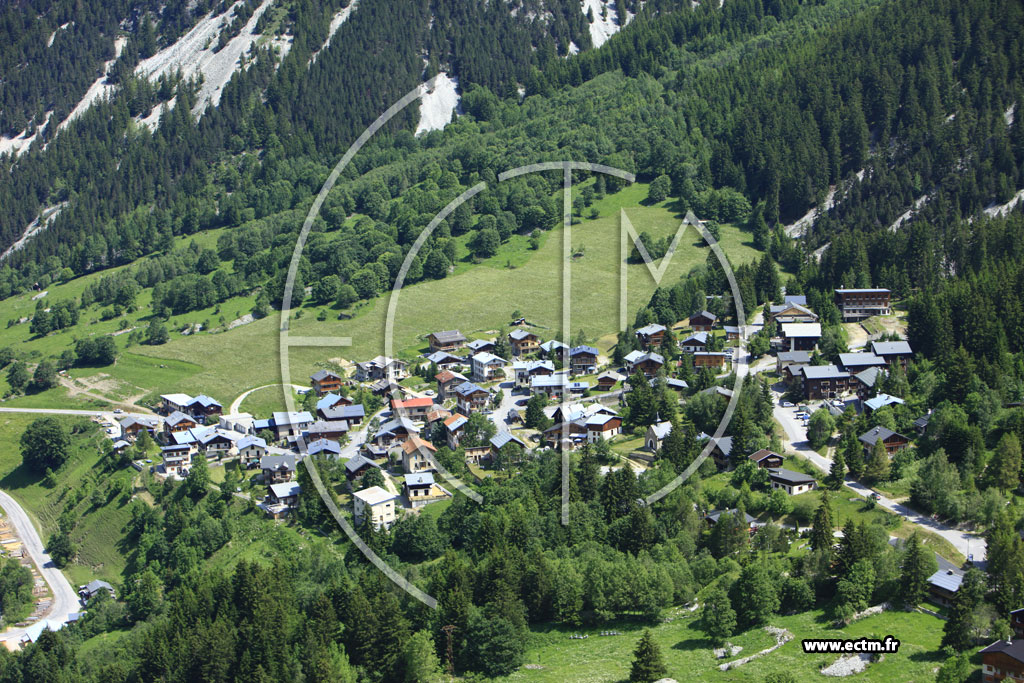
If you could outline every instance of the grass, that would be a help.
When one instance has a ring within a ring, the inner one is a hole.
[[[840,631],[834,628],[820,609],[796,615],[772,617],[769,624],[788,629],[796,637],[772,653],[724,673],[716,668],[724,660],[715,660],[710,643],[697,628],[697,618],[681,618],[651,627],[655,641],[659,644],[670,677],[679,681],[763,681],[768,674],[787,672],[800,681],[820,679],[819,670],[837,659],[836,655],[804,654],[800,642],[803,638],[853,638],[892,634],[901,641],[899,652],[887,655],[883,661],[871,664],[857,679],[872,681],[934,681],[933,670],[942,663],[942,655],[938,652],[943,622],[934,616],[920,613],[886,612],[859,620]],[[504,680],[543,683],[568,681],[625,681],[628,677],[634,648],[645,627],[633,622],[621,622],[592,629],[552,628],[534,631],[528,645],[525,662],[543,669],[520,669]],[[738,659],[774,645],[774,639],[761,629],[753,629],[734,636],[729,641],[744,648]],[[599,632],[610,629],[620,631],[621,636],[601,637]],[[570,640],[569,634],[589,634],[586,640]]]
[[[7,446],[0,451],[0,487],[15,498],[33,521],[44,542],[58,527],[58,518],[67,505],[74,510],[76,525],[71,534],[72,541],[79,547],[78,561],[64,570],[73,584],[85,583],[96,577],[112,582],[119,581],[125,565],[122,545],[125,527],[130,518],[128,496],[118,495],[95,507],[88,493],[97,488],[107,491],[123,479],[134,479],[135,471],[130,469],[104,473],[101,463],[110,444],[93,422],[88,433],[73,436],[71,455],[66,465],[57,472],[57,483],[52,489],[45,486],[43,477],[22,465],[20,451],[17,444],[23,431],[38,415],[3,414],[0,418],[0,443]],[[82,418],[59,418],[68,425],[81,422]],[[71,503],[79,491],[85,493],[77,503]]]

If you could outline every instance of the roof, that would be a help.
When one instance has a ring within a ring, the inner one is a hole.
[[[836,289],[835,292],[838,293],[890,293],[890,290],[885,288],[862,288],[860,289]]]
[[[778,353],[777,359],[782,363],[807,364],[810,362],[811,356],[810,352],[806,351],[784,351]]]
[[[404,475],[405,486],[431,486],[435,484],[433,474],[429,472],[424,472],[422,473],[408,474]]]
[[[695,344],[706,345],[709,337],[709,333],[701,331],[693,334],[680,342],[681,345],[693,345]]]
[[[696,351],[691,354],[697,357],[725,357],[728,355],[732,355],[724,351]]]
[[[789,484],[797,484],[816,481],[815,477],[803,473],[781,468],[768,468],[769,476],[774,479],[782,481]]]
[[[709,387],[699,392],[701,394],[714,394],[731,399],[734,393],[733,390],[717,385]]]
[[[269,488],[270,492],[278,499],[284,498],[292,496],[297,496],[300,492],[301,488],[298,482],[293,481],[291,482],[285,482],[276,484],[272,484]]]
[[[741,328],[738,326],[724,325],[723,330],[728,333],[734,333],[738,334],[741,332]]]
[[[864,402],[865,407],[875,410],[879,409],[885,406],[904,403],[903,399],[885,394],[879,394],[879,395]]]
[[[441,343],[454,343],[467,341],[465,337],[459,330],[444,330],[446,331],[435,332],[430,335],[432,337],[437,341]]]
[[[626,379],[626,376],[613,370],[608,370],[598,375],[597,379],[599,382],[603,379],[610,379],[616,382]]]
[[[586,426],[595,426],[600,427],[615,419],[620,419],[618,416],[600,413],[588,417],[585,422]]]
[[[471,382],[467,381],[454,388],[455,393],[461,396],[468,396],[480,392],[486,392],[486,390]]]
[[[464,358],[445,351],[437,351],[425,356],[426,360],[436,364],[455,363],[461,364],[467,362]]]
[[[755,462],[759,462],[764,459],[771,456],[782,458],[783,456],[772,451],[768,449],[761,449],[750,455],[748,457],[751,461]]]
[[[892,436],[899,436],[905,440],[909,440],[906,437],[883,426],[876,426],[859,437],[860,441],[868,445],[873,446],[880,439],[884,441]]]
[[[206,395],[199,395],[194,398],[190,403],[194,404],[197,403],[205,408],[214,406],[221,407],[221,404],[213,398]]]
[[[413,435],[403,443],[401,448],[406,454],[410,454],[425,449],[431,452],[436,452],[437,448],[428,442],[416,435]]]
[[[566,376],[562,374],[548,376],[538,375],[531,378],[530,385],[532,388],[547,387],[566,387],[569,383]]]
[[[353,473],[365,466],[380,467],[377,463],[361,454],[358,454],[348,460],[345,464],[346,470]]]
[[[727,457],[731,456],[731,452],[733,445],[733,437],[729,436],[719,438],[716,442],[713,438],[712,440],[720,451]]]
[[[373,486],[353,493],[353,496],[361,500],[368,505],[375,505],[389,501],[399,497],[395,494],[393,494],[379,486]]]
[[[880,366],[886,364],[885,360],[869,352],[857,352],[853,353],[843,353],[839,354],[839,360],[841,365],[847,368],[855,367],[874,366]]]
[[[659,440],[663,440],[671,432],[672,424],[669,420],[650,425],[649,430],[653,432],[654,437]]]
[[[705,310],[703,310],[690,316],[691,319],[698,317],[704,317],[713,321],[717,320],[717,316]]]
[[[341,376],[334,372],[329,370],[324,369],[320,369],[311,375],[310,379],[314,381],[322,381],[329,378],[341,379]]]
[[[582,354],[588,354],[592,355],[597,356],[599,352],[596,348],[586,345],[582,345],[574,347],[570,350],[570,357]]]
[[[624,361],[627,363],[635,363],[646,354],[642,351],[638,350],[633,350],[624,356]]]
[[[783,337],[791,338],[821,337],[821,327],[820,323],[795,323],[782,323],[780,326]]]
[[[308,454],[312,455],[323,452],[329,452],[337,454],[341,454],[341,446],[337,441],[326,439],[319,439],[308,444],[307,449]]]
[[[459,373],[454,372],[450,370],[443,370],[436,374],[434,379],[443,384],[458,379],[465,381],[465,377]]]
[[[529,331],[521,328],[516,328],[509,333],[509,338],[515,340],[520,341],[526,339],[530,337],[538,337],[535,333]]]
[[[180,411],[176,410],[165,418],[165,423],[173,426],[185,421],[195,423],[194,419],[190,416]]]
[[[769,307],[769,311],[772,315],[776,315],[788,310],[794,309],[804,316],[810,316],[817,320],[818,316],[813,311],[806,307],[806,305],[792,302],[788,302],[780,305],[772,305]]]
[[[497,363],[506,365],[507,361],[492,353],[484,351],[476,353],[472,358],[473,362],[475,363],[488,365]]]
[[[478,350],[489,346],[492,347],[496,344],[494,340],[478,339],[470,342],[466,345],[472,350]]]
[[[126,428],[135,424],[141,425],[146,428],[155,428],[159,423],[158,419],[145,416],[139,416],[129,415],[121,420],[119,423],[122,428]]]
[[[886,355],[910,355],[913,353],[911,347],[907,341],[892,341],[886,342],[874,341],[871,343],[872,351],[877,355],[883,356]]]
[[[271,420],[274,425],[278,426],[303,424],[315,422],[312,416],[308,411],[290,412],[278,411],[280,412],[273,412]]]
[[[181,406],[187,405],[192,402],[193,398],[190,395],[182,393],[163,394],[159,397],[163,400],[170,403]]]
[[[526,448],[525,443],[508,432],[503,431],[499,431],[495,436],[490,439],[490,442],[493,447],[500,449],[509,443],[516,443],[522,448]]]
[[[958,591],[963,580],[963,575],[951,569],[940,570],[929,576],[928,583],[936,587],[952,592]]]
[[[546,352],[546,353],[550,353],[551,351],[563,348],[569,348],[569,346],[560,341],[556,340],[551,340],[540,344],[540,348]]]
[[[343,406],[335,406],[322,411],[325,418],[330,421],[343,420],[362,419],[365,415],[365,407],[361,404]]]
[[[456,431],[468,422],[468,418],[458,413],[455,413],[443,421],[448,431],[452,432]]]
[[[803,306],[807,306],[807,299],[806,295],[785,295],[784,298],[784,303],[789,304],[795,304]]]
[[[835,379],[849,377],[849,373],[840,369],[839,367],[834,365],[816,366],[806,365],[808,366],[802,366],[801,371],[806,379]]]
[[[1024,639],[1019,639],[1014,641],[1004,640],[996,641],[980,651],[980,654],[989,654],[1000,653],[1018,661],[1024,663]]]
[[[853,375],[856,379],[867,387],[870,388],[874,387],[880,377],[885,376],[885,370],[879,366],[873,366]]]
[[[930,413],[922,416],[918,418],[914,421],[914,426],[920,429],[923,429],[927,427],[930,420]]]
[[[121,440],[117,440],[112,444],[112,448],[116,451],[127,447],[130,445],[127,441]]]
[[[545,369],[554,372],[555,369],[554,362],[550,360],[530,360],[528,361],[514,361],[512,365],[514,370],[523,370],[527,372],[532,372],[539,369]]]
[[[635,334],[648,336],[663,332],[667,329],[664,325],[653,323],[637,329]]]
[[[294,471],[296,468],[296,459],[294,455],[266,455],[260,458],[260,469],[266,469],[275,470],[283,468],[289,471]]]
[[[312,435],[324,433],[329,433],[346,432],[350,429],[347,420],[318,420],[308,427],[307,432]]]
[[[110,583],[100,580],[93,580],[84,586],[84,589],[91,594],[103,589],[107,590],[113,594],[114,590]]]
[[[715,510],[708,513],[704,518],[717,522],[723,514],[727,513],[731,515],[736,515],[738,511],[737,509],[731,509],[729,510]],[[748,525],[757,521],[757,518],[745,513],[745,520]]]
[[[392,400],[391,406],[393,410],[401,409],[422,408],[433,405],[433,399],[429,397],[418,397],[402,400]]]
[[[392,433],[399,429],[405,429],[408,434],[417,433],[420,431],[411,420],[403,416],[399,416],[380,425],[373,438],[382,435]]]
[[[659,364],[664,364],[664,357],[658,353],[652,352],[647,352],[641,354],[636,360],[632,361],[635,364],[641,363],[650,360],[655,362]]]
[[[267,446],[266,441],[262,438],[252,435],[247,435],[240,438],[236,444],[237,448],[241,450],[253,446],[264,448]]]

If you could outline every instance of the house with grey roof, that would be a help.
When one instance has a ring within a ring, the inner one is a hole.
[[[431,351],[435,352],[440,351],[444,351],[448,352],[453,351],[465,345],[467,341],[466,337],[458,330],[447,330],[429,334],[427,338]]]
[[[905,370],[909,362],[913,357],[913,352],[911,347],[907,341],[872,341],[871,346],[872,352],[877,356],[883,358],[890,367],[898,363]]]
[[[908,437],[893,431],[883,426],[876,426],[858,437],[864,448],[865,452],[865,457],[870,457],[876,443],[881,440],[885,447],[887,454],[891,457],[897,452],[906,448],[910,445],[910,441]]]
[[[265,455],[260,460],[260,466],[265,484],[271,484],[290,481],[294,478],[296,471],[296,459],[294,455],[289,454],[287,455]]]
[[[785,491],[789,495],[796,495],[810,491],[817,488],[817,480],[812,476],[801,472],[797,472],[783,468],[769,468],[768,471],[771,488]]]

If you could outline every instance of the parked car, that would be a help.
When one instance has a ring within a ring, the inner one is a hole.
[[[121,414],[125,411],[121,410],[123,409],[117,408],[112,412],[115,414]]]
[[[876,493],[878,492],[873,492],[870,496],[870,498],[876,501],[880,500],[881,498],[880,494]]]
[[[780,405],[784,408],[790,408],[795,407],[793,403],[789,401],[782,401]]]

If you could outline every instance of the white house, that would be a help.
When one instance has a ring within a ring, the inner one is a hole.
[[[399,497],[378,486],[373,486],[353,493],[355,524],[360,525],[367,516],[374,529],[388,528],[396,521],[396,507],[395,500]]]

